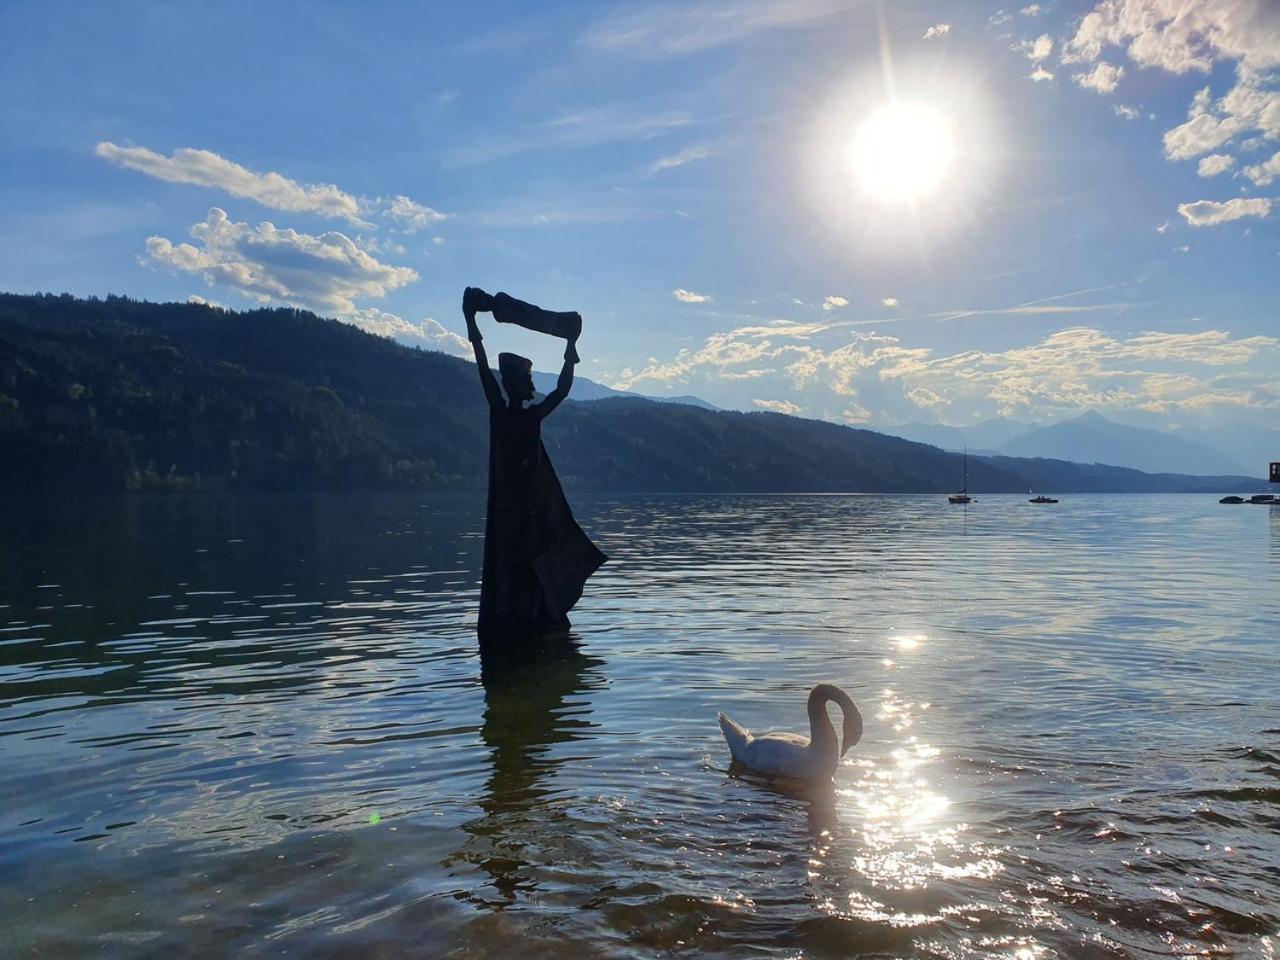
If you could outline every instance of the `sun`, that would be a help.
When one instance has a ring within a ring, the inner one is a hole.
[[[911,203],[925,198],[941,184],[951,169],[956,152],[950,124],[940,110],[927,104],[910,102],[892,102],[877,109],[858,130],[853,141],[852,158],[853,171],[863,191],[873,199],[888,203]]]

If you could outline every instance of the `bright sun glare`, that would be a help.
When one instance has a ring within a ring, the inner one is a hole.
[[[877,109],[857,132],[853,146],[853,170],[862,188],[873,199],[888,202],[910,202],[922,199],[934,190],[947,174],[955,155],[955,148],[949,123],[938,109],[923,103],[893,102]]]

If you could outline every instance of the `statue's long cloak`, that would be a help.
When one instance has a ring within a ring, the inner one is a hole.
[[[488,499],[481,598],[478,630],[482,644],[510,645],[528,637],[569,630],[568,611],[579,601],[586,579],[607,559],[576,523],[540,436],[541,418],[534,408],[514,410],[501,403],[490,407],[490,450]]]

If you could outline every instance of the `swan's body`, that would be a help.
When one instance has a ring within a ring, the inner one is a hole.
[[[844,691],[832,684],[820,683],[813,688],[808,697],[810,737],[787,733],[773,733],[755,736],[723,713],[718,714],[720,726],[734,761],[761,775],[807,781],[829,781],[834,775],[841,756],[860,739],[862,732],[862,718],[855,704]],[[833,701],[841,707],[843,718],[843,745],[839,742],[835,729],[826,711],[827,701]]]

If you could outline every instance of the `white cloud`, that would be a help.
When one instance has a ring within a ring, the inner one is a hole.
[[[756,407],[773,412],[790,415],[798,414],[803,409],[800,405],[784,400],[760,399],[753,399],[753,403]]]
[[[923,35],[923,39],[931,39],[944,37],[948,35],[951,30],[951,24],[947,23],[938,23],[928,28]]]
[[[1034,17],[1040,15],[1042,9],[1039,4],[1032,4],[1019,10],[1020,15],[1028,17]]]
[[[1257,131],[1266,139],[1280,138],[1280,90],[1273,86],[1274,81],[1242,67],[1237,72],[1237,83],[1221,98],[1214,103],[1208,87],[1198,92],[1193,100],[1186,122],[1166,132],[1163,142],[1168,159],[1187,159],[1221,147],[1236,137]]]
[[[1191,249],[1189,245],[1182,245],[1175,248],[1176,252],[1184,253],[1188,253]]]
[[[110,162],[165,181],[218,188],[233,196],[250,199],[264,206],[282,211],[311,213],[318,216],[343,219],[355,225],[371,226],[359,217],[360,205],[356,198],[344,192],[334,185],[304,185],[275,172],[257,173],[207,150],[184,148],[176,150],[167,157],[144,147],[124,147],[105,141],[96,145],[95,153]]]
[[[1091,89],[1100,94],[1106,94],[1114,92],[1125,71],[1123,66],[1117,66],[1104,62],[1098,62],[1091,71],[1073,74],[1073,78],[1077,84],[1086,89]]]
[[[1043,34],[1034,40],[1022,40],[1019,44],[1017,49],[1021,52],[1033,63],[1038,63],[1048,58],[1052,54],[1054,42],[1048,34]]]
[[[989,18],[988,22],[989,26],[995,27],[999,27],[1008,23],[1012,20],[1012,16],[1001,9]]]
[[[1204,200],[1178,205],[1177,211],[1193,227],[1214,226],[1246,217],[1265,217],[1270,214],[1271,202],[1268,198],[1236,198],[1223,202]]]
[[[1256,185],[1261,186],[1270,185],[1280,174],[1280,150],[1267,161],[1245,167],[1242,172]]]
[[[1219,63],[1236,63],[1236,85],[1215,102],[1208,86],[1199,91],[1193,99],[1187,121],[1165,132],[1165,155],[1172,160],[1188,159],[1219,149],[1237,138],[1256,133],[1267,139],[1280,138],[1280,90],[1274,68],[1280,65],[1280,3],[1268,0],[1103,0],[1082,19],[1074,36],[1067,42],[1063,59],[1068,62],[1094,62],[1107,47],[1119,47],[1140,67],[1155,67],[1177,74],[1196,72],[1208,74]]]
[[[627,7],[596,22],[582,38],[587,46],[606,53],[623,53],[641,57],[664,57],[690,54],[741,41],[756,32],[817,27],[828,18],[849,11],[846,0],[702,0],[698,2],[671,2]]]
[[[387,214],[393,220],[407,233],[415,233],[434,223],[448,219],[450,215],[435,210],[427,206],[418,203],[403,195],[396,195],[387,207]]]
[[[882,306],[889,308],[896,308],[899,304],[898,298],[892,296],[888,296],[881,299]]]
[[[686,148],[672,155],[661,157],[652,164],[650,172],[655,173],[684,165],[688,163],[707,158],[712,154],[709,146],[699,145]]]
[[[711,302],[712,298],[708,295],[699,294],[691,291],[680,288],[672,291],[672,295],[678,300],[685,303],[704,303]]]
[[[1053,80],[1055,75],[1041,66],[1038,66],[1027,76],[1034,81],[1039,82]]]
[[[849,302],[845,297],[834,295],[826,296],[821,307],[825,311],[829,311],[836,308],[847,306]]]
[[[1141,114],[1139,110],[1131,106],[1122,104],[1112,104],[1112,109],[1116,116],[1126,120],[1135,120],[1140,118]]]
[[[228,309],[225,305],[215,300],[209,299],[196,294],[188,295],[187,302],[189,303],[207,306],[215,309],[222,310]]]
[[[433,318],[425,318],[416,323],[404,319],[397,315],[371,307],[346,315],[342,319],[368,332],[422,348],[437,350],[457,356],[472,357],[472,349],[468,340],[449,330]]]
[[[1212,154],[1202,158],[1198,163],[1197,172],[1198,176],[1205,178],[1216,176],[1231,168],[1235,161],[1233,157],[1223,154]]]
[[[1157,233],[1163,234],[1167,232],[1171,227],[1171,222],[1167,220],[1155,228]]]
[[[156,235],[146,241],[147,256],[155,262],[204,277],[207,283],[224,285],[262,303],[276,301],[343,316],[357,314],[356,298],[381,298],[391,291],[419,278],[413,268],[385,265],[342,233],[330,232],[317,236],[279,228],[266,220],[253,229],[247,223],[230,221],[222,208],[212,208],[206,220],[191,226],[190,233],[197,244],[177,243]]]
[[[1106,46],[1122,46],[1134,62],[1145,67],[1159,67],[1172,73],[1209,72],[1216,60],[1238,61],[1257,70],[1280,65],[1280,4],[1269,0],[1104,0],[1082,19],[1073,38],[1067,43],[1065,59],[1071,62],[1095,61]]]
[[[651,360],[643,371],[623,370],[617,388],[628,389],[642,382],[714,384],[732,392],[741,378],[751,378],[750,393],[739,394],[746,405],[771,388],[799,393],[807,415],[842,422],[897,422],[917,416],[920,410],[953,405],[982,414],[1035,416],[1085,409],[1215,411],[1235,418],[1241,410],[1280,410],[1280,389],[1273,372],[1280,367],[1280,338],[1261,336],[1239,338],[1219,329],[1188,333],[1145,332],[1122,338],[1088,327],[1067,328],[1029,345],[991,354],[973,349],[945,356],[880,334],[848,333],[838,325],[775,321],[712,334],[699,349],[682,349],[669,361]]]

